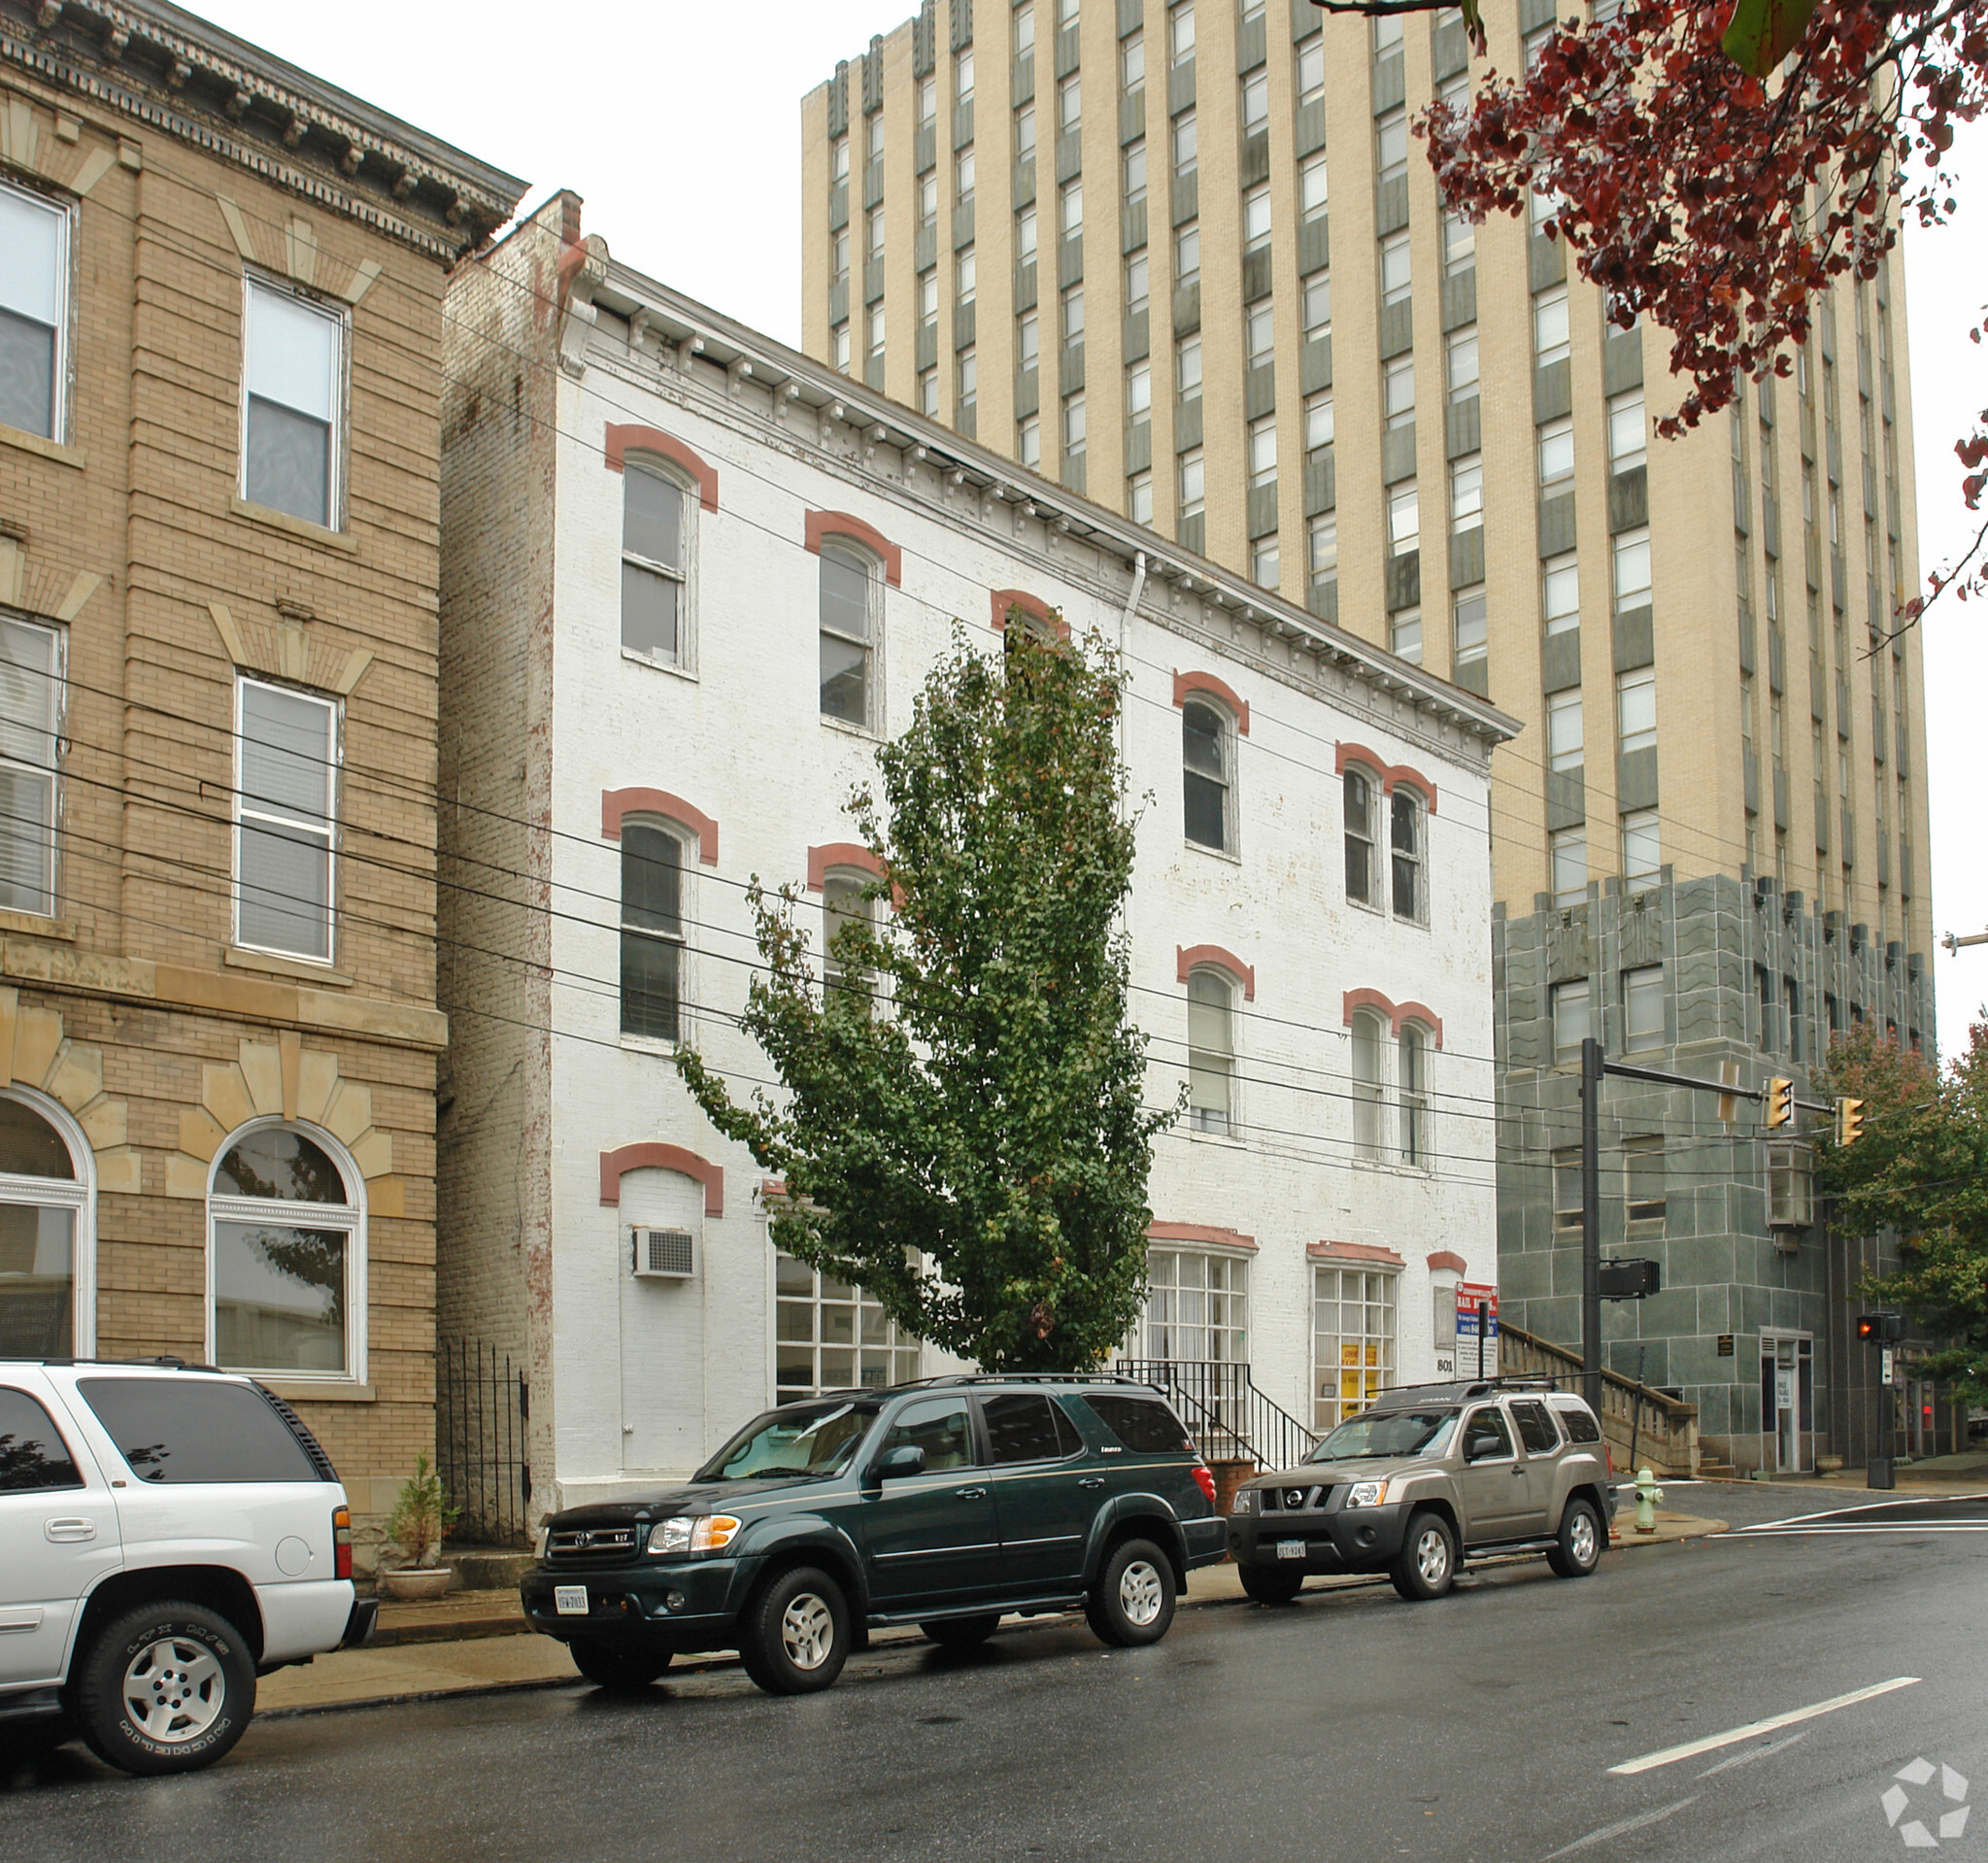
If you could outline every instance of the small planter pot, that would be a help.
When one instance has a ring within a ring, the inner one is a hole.
[[[1817,1473],[1823,1474],[1831,1474],[1840,1472],[1844,1466],[1844,1460],[1841,1456],[1830,1455],[1819,1455],[1814,1459]]]
[[[385,1599],[400,1602],[427,1601],[441,1598],[454,1587],[456,1575],[453,1567],[408,1568],[381,1572],[378,1575],[379,1593]]]

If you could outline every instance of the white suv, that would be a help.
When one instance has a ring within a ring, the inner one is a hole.
[[[104,1761],[138,1775],[185,1772],[215,1762],[231,1747],[253,1715],[257,1676],[370,1636],[377,1606],[354,1598],[348,1499],[327,1457],[292,1410],[252,1379],[167,1360],[135,1363],[0,1359],[0,1736],[82,1737]]]

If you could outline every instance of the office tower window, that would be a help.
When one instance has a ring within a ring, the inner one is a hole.
[[[1571,419],[1564,418],[1540,424],[1537,430],[1538,466],[1540,488],[1544,490],[1571,479],[1574,467],[1574,444]]]
[[[1389,489],[1387,495],[1387,520],[1390,556],[1399,557],[1419,548],[1419,495],[1415,481],[1409,480]]]
[[[1085,328],[1085,303],[1083,286],[1077,285],[1065,288],[1061,296],[1061,340],[1066,343],[1082,338]]]
[[[1150,266],[1147,250],[1141,247],[1126,259],[1126,272],[1125,308],[1128,315],[1135,315],[1148,309],[1150,300]]]
[[[1081,456],[1086,449],[1086,405],[1084,392],[1079,391],[1064,397],[1062,407],[1062,449],[1065,458]]]
[[[1280,555],[1277,536],[1273,534],[1257,540],[1252,546],[1252,578],[1260,587],[1273,591],[1278,588],[1280,577]]]
[[[1136,524],[1151,525],[1153,519],[1153,484],[1151,470],[1146,470],[1129,476],[1128,480],[1127,500],[1128,516]]]
[[[1277,476],[1276,459],[1277,422],[1274,416],[1268,416],[1250,423],[1247,435],[1247,450],[1249,480],[1252,489],[1274,484]]]
[[[1123,88],[1129,92],[1143,86],[1145,75],[1145,51],[1143,31],[1136,28],[1121,41],[1120,48],[1121,80]]]
[[[918,377],[918,404],[920,413],[928,418],[936,419],[939,414],[939,398],[938,372],[935,366],[921,370]]]
[[[1475,226],[1460,213],[1446,212],[1442,215],[1441,239],[1445,276],[1455,276],[1474,266]]]
[[[1337,557],[1336,513],[1327,513],[1310,519],[1308,526],[1308,560],[1311,585],[1316,590],[1334,582],[1336,578]]]
[[[921,324],[927,327],[935,326],[938,315],[939,297],[937,271],[935,267],[920,273],[918,283]]]
[[[1245,319],[1246,354],[1249,364],[1254,368],[1270,362],[1274,358],[1275,336],[1275,322],[1272,303],[1265,298],[1248,307]]]
[[[1546,700],[1548,760],[1550,771],[1562,773],[1582,768],[1584,761],[1584,726],[1582,693],[1576,688],[1550,695]]]
[[[865,229],[865,256],[871,262],[883,259],[885,245],[885,218],[883,209],[881,204],[866,211],[864,216]]]
[[[1626,754],[1656,748],[1656,680],[1654,670],[1646,668],[1635,672],[1620,674],[1617,679],[1621,751]]]
[[[1034,23],[1034,7],[1026,3],[1016,8],[1013,17],[1014,51],[1017,57],[1029,55],[1033,51],[1035,40]]]
[[[1080,236],[1084,221],[1082,179],[1076,179],[1062,185],[1060,196],[1060,227],[1064,238]]]
[[[1200,339],[1197,334],[1182,338],[1176,347],[1176,386],[1177,399],[1186,400],[1200,396],[1202,383],[1202,359]]]
[[[1058,118],[1060,133],[1065,135],[1077,133],[1081,124],[1081,74],[1074,73],[1061,81],[1058,86]]]
[[[831,242],[831,257],[830,262],[831,284],[846,284],[849,276],[850,266],[850,236],[847,226],[836,230]]]
[[[938,189],[936,170],[921,175],[918,186],[918,211],[921,227],[929,231],[935,227],[937,213]]]
[[[1300,283],[1303,332],[1307,342],[1330,336],[1331,326],[1331,288],[1330,272],[1322,270],[1307,275]]]
[[[1665,1032],[1664,968],[1660,964],[1625,970],[1622,975],[1625,1047],[1631,1051],[1663,1046]],[[1660,1170],[1653,1200],[1650,1190],[1637,1183],[1639,1155],[1625,1144],[1625,1163],[1632,1181],[1632,1200],[1627,1214],[1631,1221],[1664,1213],[1661,1184],[1661,1149],[1658,1153]],[[1661,1140],[1647,1141],[1661,1147]]]
[[[1543,631],[1548,636],[1575,630],[1580,623],[1577,557],[1569,553],[1544,560],[1541,567]]]
[[[957,104],[964,104],[972,100],[974,92],[974,50],[969,46],[957,52],[954,59],[955,77],[955,95]]]
[[[1331,391],[1322,391],[1306,397],[1303,405],[1307,463],[1321,462],[1334,443],[1334,401]]]
[[[1171,64],[1177,67],[1190,61],[1195,57],[1196,40],[1194,0],[1175,0],[1168,13],[1169,49]]]
[[[956,199],[961,210],[970,207],[974,198],[976,171],[975,151],[969,146],[956,152]]]
[[[1390,616],[1390,649],[1398,658],[1419,666],[1423,661],[1423,634],[1421,615],[1419,607],[1396,612]]]
[[[847,183],[850,173],[850,152],[847,135],[831,138],[829,156],[831,190],[837,185]]]
[[[1375,119],[1377,180],[1382,185],[1405,180],[1407,174],[1408,131],[1405,112],[1398,107]]]
[[[1198,282],[1200,263],[1199,236],[1197,222],[1191,220],[1176,230],[1174,238],[1174,279],[1177,287],[1184,287]]]
[[[1662,862],[1660,819],[1656,809],[1626,812],[1621,819],[1624,877],[1630,890],[1638,891],[1654,887],[1660,882]]]
[[[1297,100],[1300,107],[1321,101],[1324,95],[1326,63],[1323,32],[1315,32],[1296,49],[1296,74]]]
[[[1554,904],[1562,907],[1578,904],[1585,898],[1587,880],[1587,852],[1584,827],[1553,830],[1549,836],[1550,881]]]
[[[1039,320],[1036,312],[1032,310],[1022,314],[1017,321],[1016,352],[1018,367],[1030,370],[1037,366],[1039,358]]]
[[[1321,152],[1305,159],[1299,170],[1299,197],[1300,217],[1308,221],[1329,210],[1329,168],[1326,154]]]
[[[867,345],[869,354],[874,356],[882,355],[885,347],[885,305],[881,300],[867,307]]]
[[[968,418],[975,412],[977,401],[977,362],[975,349],[970,346],[959,352],[957,358],[957,379],[956,409],[960,418]]]
[[[1611,473],[1622,473],[1645,464],[1646,456],[1646,425],[1644,396],[1639,390],[1612,397],[1607,408],[1609,459]],[[1812,471],[1804,474],[1812,497]]]
[[[1241,122],[1243,134],[1247,136],[1266,129],[1269,117],[1267,69],[1260,66],[1241,80]]]
[[[1040,432],[1039,418],[1031,415],[1021,419],[1017,423],[1017,457],[1023,465],[1032,469],[1040,466]]]
[[[1197,128],[1196,113],[1190,108],[1173,117],[1170,132],[1173,169],[1176,175],[1183,178],[1196,172],[1197,165]]]
[[[1412,355],[1401,355],[1384,362],[1384,385],[1383,407],[1385,426],[1391,430],[1412,423],[1415,417],[1415,392],[1414,362]]]
[[[977,264],[974,247],[969,245],[957,252],[955,259],[956,281],[956,297],[960,308],[975,302],[977,280]]]
[[[1445,340],[1445,354],[1448,399],[1454,403],[1476,396],[1479,387],[1479,354],[1476,326],[1472,324],[1450,333]]]
[[[1378,59],[1398,51],[1402,48],[1404,29],[1402,16],[1397,12],[1374,17],[1372,23],[1372,42],[1374,57]]]
[[[1271,235],[1271,215],[1269,190],[1266,185],[1246,191],[1242,201],[1243,247],[1246,254],[1268,247]]]
[[[1651,604],[1651,545],[1647,528],[1619,534],[1612,543],[1614,607],[1617,614],[1631,613]]]
[[[1385,306],[1407,301],[1412,293],[1412,269],[1410,244],[1407,234],[1403,233],[1384,240],[1380,249],[1380,268],[1381,301]]]
[[[851,366],[851,341],[849,325],[846,320],[835,324],[831,331],[831,345],[833,364],[838,370],[847,373]]]
[[[1179,490],[1179,514],[1184,519],[1200,515],[1204,507],[1203,455],[1199,447],[1178,456]]]
[[[934,125],[936,118],[936,82],[934,77],[927,76],[919,81],[917,90],[918,124],[922,128],[928,128]]]
[[[1017,229],[1016,236],[1018,259],[1024,263],[1031,262],[1037,257],[1038,238],[1037,216],[1033,207],[1023,209],[1017,216]]]
[[[1015,114],[1015,152],[1018,161],[1032,158],[1036,152],[1036,122],[1034,106],[1030,103],[1019,107]]]
[[[1583,1044],[1591,1033],[1590,984],[1586,978],[1554,985],[1551,992],[1551,1007],[1556,1064],[1563,1065],[1579,1062]]]
[[[1452,534],[1459,534],[1483,525],[1483,468],[1481,455],[1469,455],[1453,461],[1450,468],[1450,515]]]
[[[1453,665],[1459,676],[1467,667],[1484,664],[1488,659],[1488,611],[1485,588],[1480,584],[1456,593],[1453,598]]]
[[[1147,164],[1145,140],[1141,137],[1126,147],[1122,156],[1124,186],[1123,189],[1125,204],[1129,206],[1144,201],[1147,195]]]
[[[1567,295],[1565,287],[1535,294],[1533,307],[1535,361],[1540,367],[1567,359],[1570,354]]]
[[[1126,404],[1128,419],[1134,423],[1145,422],[1150,416],[1152,397],[1150,361],[1142,360],[1128,367],[1127,374]]]

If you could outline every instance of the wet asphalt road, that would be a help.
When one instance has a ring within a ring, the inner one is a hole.
[[[1281,1611],[1239,1605],[1188,1609],[1154,1649],[1106,1653],[1079,1624],[1013,1628],[963,1659],[919,1646],[857,1658],[832,1691],[796,1702],[762,1698],[734,1668],[680,1677],[632,1701],[571,1688],[257,1721],[221,1766],[178,1781],[126,1780],[73,1747],[29,1766],[0,1761],[0,1860],[196,1856],[204,1863],[416,1863],[617,1856],[943,1863],[1018,1859],[1385,1859],[1694,1863],[1732,1858],[1864,1859],[1904,1856],[1904,1826],[1954,1811],[1937,1771],[1888,1827],[1882,1798],[1898,1771],[1921,1756],[1988,1791],[1988,1670],[1981,1630],[1988,1575],[1987,1499],[1610,1555],[1589,1581],[1556,1581],[1538,1561],[1473,1574],[1449,1600],[1410,1608],[1386,1586],[1315,1594]],[[1626,1777],[1607,1768],[1902,1676],[1922,1678],[1879,1698]],[[1666,1504],[1757,1527],[1818,1509],[1816,1491],[1676,1488]],[[1988,1848],[1985,1817],[1946,1854]]]

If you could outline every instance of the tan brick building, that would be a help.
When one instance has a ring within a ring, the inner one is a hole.
[[[0,8],[0,1353],[170,1354],[253,1369],[295,1403],[331,1451],[361,1513],[382,1513],[417,1451],[433,1444],[433,1108],[447,1024],[435,1007],[436,614],[443,286],[450,264],[509,216],[522,184],[167,5],[144,3]]]
[[[1569,1338],[1563,1165],[1570,1059],[1590,1029],[1612,1049],[1666,1050],[1687,1071],[1803,1072],[1835,1030],[1870,1020],[1910,1043],[1932,1038],[1931,905],[1919,638],[1887,638],[1894,607],[1918,586],[1902,255],[1831,294],[1795,373],[1677,444],[1654,441],[1650,423],[1675,405],[1663,331],[1618,328],[1541,226],[1500,217],[1478,228],[1445,213],[1411,120],[1434,95],[1462,98],[1487,66],[1513,72],[1554,24],[1554,0],[1488,5],[1489,59],[1472,61],[1455,10],[1369,20],[1297,0],[930,0],[803,98],[803,346],[814,356],[1171,538],[1184,564],[1207,558],[1492,700],[1527,728],[1494,757],[1495,956],[1507,1139],[1499,1157],[1506,1311],[1552,1338]],[[1677,1243],[1674,1303],[1643,1309],[1644,1334],[1693,1342],[1642,1354],[1651,1381],[1704,1390],[1704,1430],[1742,1465],[1800,1466],[1834,1423],[1805,1396],[1762,1422],[1763,1392],[1807,1390],[1809,1351],[1830,1328],[1854,1368],[1841,1295],[1867,1264],[1823,1255],[1791,1162],[1707,1130],[1687,1105],[1631,1110],[1637,1186],[1613,1178],[1611,1241]]]

